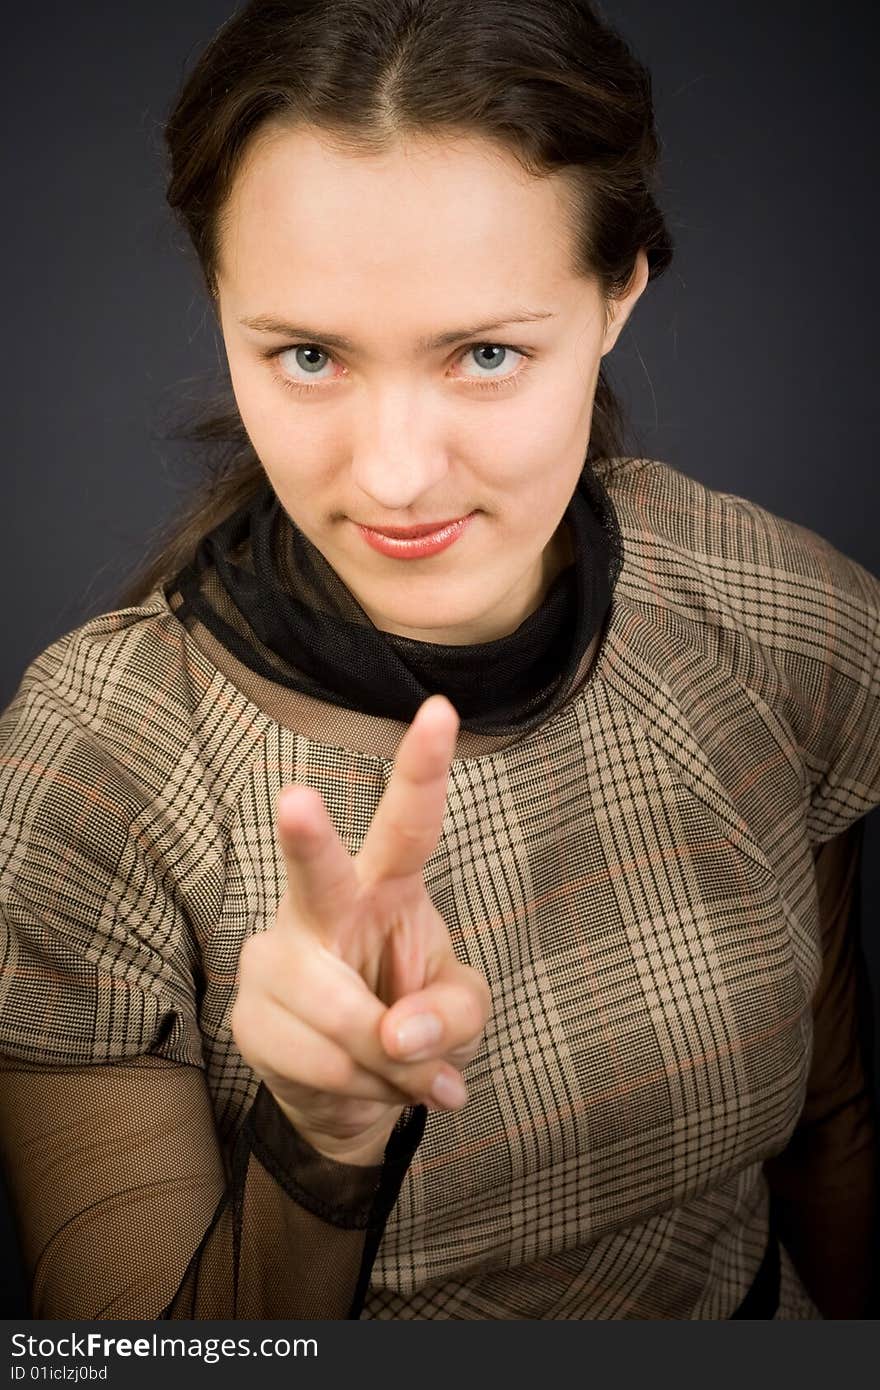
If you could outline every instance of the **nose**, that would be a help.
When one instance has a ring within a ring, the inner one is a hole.
[[[351,458],[351,474],[354,482],[382,514],[405,510],[413,506],[443,478],[448,470],[447,455],[436,430],[419,408],[413,392],[404,386],[386,387],[375,394],[370,402],[362,405]]]

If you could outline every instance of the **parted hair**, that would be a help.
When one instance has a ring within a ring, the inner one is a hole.
[[[570,204],[575,273],[594,278],[607,305],[630,284],[639,249],[645,249],[651,280],[668,268],[674,250],[656,195],[660,144],[655,127],[650,74],[623,39],[586,0],[409,0],[252,0],[221,27],[185,77],[163,131],[169,160],[167,202],[192,243],[210,300],[216,304],[219,247],[229,195],[249,144],[266,121],[311,127],[347,154],[379,154],[400,138],[436,135],[483,137],[512,154],[532,177],[562,173]],[[128,581],[119,606],[136,603],[190,560],[202,538],[253,495],[266,477],[241,420],[228,382],[171,433],[197,452],[203,474],[184,508],[156,539],[153,552]],[[588,460],[622,454],[625,421],[602,361],[595,394]]]

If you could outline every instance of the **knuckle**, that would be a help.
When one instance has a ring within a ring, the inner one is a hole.
[[[391,824],[389,828],[394,837],[408,843],[419,844],[425,837],[425,826],[414,816],[406,819],[396,818]]]
[[[249,1001],[238,998],[232,1008],[230,1019],[231,1033],[239,1052],[254,1070],[259,1070],[260,1055],[263,1039],[257,1016]]]
[[[254,969],[257,965],[262,953],[265,949],[261,941],[262,934],[248,937],[241,946],[239,954],[239,970],[240,974]]]
[[[394,857],[402,853],[407,858],[422,856],[426,857],[432,843],[432,835],[416,814],[406,820],[398,816],[388,820],[385,830],[385,853],[391,852]]]
[[[487,980],[479,971],[469,967],[470,973],[469,982],[470,986],[469,995],[473,1003],[474,1013],[477,1029],[482,1030],[492,1015],[494,1006],[491,990]]]
[[[348,997],[342,991],[334,999],[328,1013],[324,1027],[327,1036],[338,1042],[343,1043],[357,1034],[360,1030],[362,1006],[358,1002]]]
[[[492,1004],[491,993],[485,978],[473,969],[468,968],[468,973],[461,981],[460,987],[456,989],[452,1009],[454,1024],[453,1031],[457,1044],[479,1038],[484,1031],[492,1012]]]
[[[247,1048],[247,1042],[249,1035],[249,1028],[247,1014],[239,997],[233,1005],[230,1016],[230,1028],[232,1036],[239,1050],[243,1056]]]
[[[312,1085],[321,1090],[341,1094],[350,1094],[354,1087],[356,1068],[354,1061],[349,1055],[338,1051],[325,1053],[315,1069],[314,1076],[310,1079]]]
[[[478,1036],[483,1032],[486,1021],[486,1016],[483,1006],[482,1000],[476,997],[471,992],[466,997],[464,1007],[462,1011],[460,1032],[463,1039],[469,1040]]]
[[[241,975],[247,974],[249,978],[258,978],[273,969],[277,952],[273,930],[269,929],[256,932],[244,941],[239,954],[239,971]]]

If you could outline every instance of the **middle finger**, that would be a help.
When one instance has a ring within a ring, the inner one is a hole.
[[[372,883],[384,878],[420,875],[440,836],[446,803],[449,768],[454,755],[459,722],[457,712],[444,695],[434,695],[422,704],[399,746],[392,774],[356,859],[359,875]]]

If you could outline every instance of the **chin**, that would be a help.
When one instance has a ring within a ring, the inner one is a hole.
[[[386,631],[421,641],[443,644],[465,644],[479,639],[467,635],[468,629],[479,622],[480,614],[460,609],[441,610],[432,602],[410,608],[372,606],[367,610],[376,626]]]

